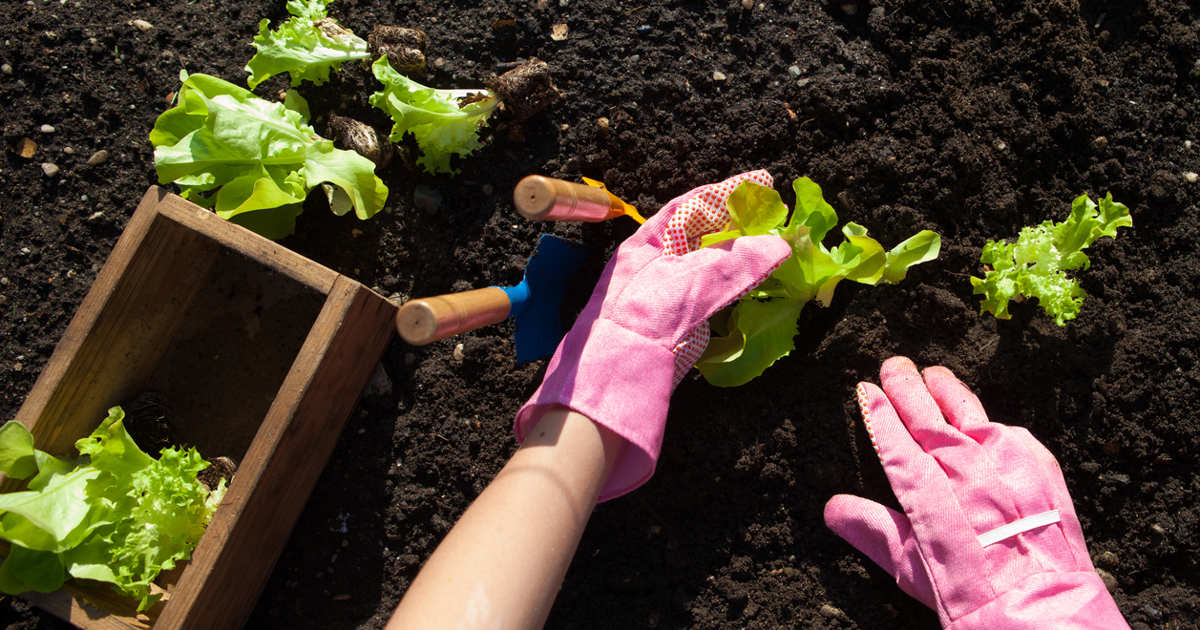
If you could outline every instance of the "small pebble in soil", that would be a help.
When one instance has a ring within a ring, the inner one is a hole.
[[[1099,477],[1100,481],[1116,483],[1123,485],[1130,483],[1131,479],[1128,474],[1111,472],[1101,473]]]
[[[97,211],[89,216],[86,221],[94,221],[104,216],[104,211]]]
[[[458,343],[455,347],[452,354],[454,361],[462,361],[465,355],[464,352],[464,343]]]
[[[13,68],[9,63],[5,63],[0,66],[0,71],[7,75],[13,75]]]
[[[20,148],[16,152],[23,158],[28,159],[33,157],[37,150],[37,144],[29,138],[21,138]]]
[[[811,78],[806,77],[799,79],[796,83],[797,87],[803,88],[807,86],[811,82]]]
[[[59,174],[60,168],[55,164],[50,162],[46,162],[41,164],[41,168],[47,177],[53,177]]]
[[[552,25],[550,36],[553,41],[562,41],[567,39],[569,35],[569,29],[567,24],[561,23]]]
[[[802,72],[798,65],[792,65],[787,68],[787,72],[794,77],[799,77]]]
[[[719,82],[727,80],[727,75],[719,70],[712,73],[712,79]]]
[[[754,9],[754,0],[742,0],[741,5],[743,9],[748,11]]]
[[[822,616],[829,618],[837,618],[839,619],[847,617],[844,611],[837,607],[830,604],[824,604],[820,607],[819,611]]]
[[[999,151],[1003,151],[1007,149],[1007,143],[1002,140],[996,140],[993,144],[994,148]]]
[[[143,19],[133,19],[128,23],[143,32],[148,32],[154,28],[153,24]]]
[[[1182,174],[1183,178],[1189,183],[1196,183],[1200,176],[1195,172],[1187,171]]]
[[[1113,568],[1117,566],[1119,562],[1119,556],[1115,553],[1111,551],[1104,551],[1097,555],[1095,559],[1095,563],[1104,567]]]
[[[42,124],[39,129],[40,132],[46,134],[52,134],[56,132],[56,128],[52,125],[48,124]]]
[[[63,153],[67,154],[68,155],[73,155],[75,151],[74,151],[73,147],[67,146],[63,148]]]
[[[600,128],[604,129],[608,129],[610,126],[610,120],[606,117],[601,117],[597,119],[597,124]]]
[[[88,166],[97,166],[106,162],[109,157],[109,153],[106,149],[101,149],[92,154],[87,161]]]

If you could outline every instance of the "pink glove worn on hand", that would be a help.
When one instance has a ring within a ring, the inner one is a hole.
[[[892,357],[881,368],[882,389],[867,383],[858,384],[858,399],[865,424],[895,494],[904,509],[903,514],[863,498],[838,494],[826,504],[825,524],[895,577],[902,590],[937,611],[942,627],[956,630],[1081,629],[1129,628],[1093,566],[1063,476],[1054,457],[1027,430],[989,421],[978,398],[945,367],[928,367],[923,378],[909,358]]]
[[[719,246],[689,251],[698,247],[700,233],[722,229],[729,216],[719,217],[729,193],[744,179],[771,182],[763,170],[692,190],[669,203],[620,246],[606,267],[590,299],[550,361],[542,385],[518,412],[513,428],[521,441],[545,408],[560,405],[579,412],[628,441],[598,498],[602,501],[624,494],[643,484],[653,473],[660,452],[670,394],[707,345],[707,334],[700,343],[695,332],[712,314],[755,287],[792,253],[786,241],[776,236],[743,237]],[[681,250],[672,247],[682,241],[695,240],[694,247]]]

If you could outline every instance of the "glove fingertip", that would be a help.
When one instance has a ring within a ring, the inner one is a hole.
[[[853,518],[855,500],[862,500],[854,495],[838,494],[831,497],[824,506],[823,519],[828,528],[841,536],[844,528],[848,526]]]

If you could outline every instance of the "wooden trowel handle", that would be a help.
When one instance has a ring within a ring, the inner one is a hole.
[[[510,312],[510,302],[506,293],[497,286],[407,301],[397,312],[396,325],[400,336],[410,345],[424,345],[440,339],[504,320]]]
[[[614,218],[623,214],[623,207],[615,207],[612,199],[604,189],[538,175],[531,175],[522,179],[514,189],[514,205],[521,215],[531,220],[598,222]]]

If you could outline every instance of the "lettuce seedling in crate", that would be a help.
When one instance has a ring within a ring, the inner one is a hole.
[[[867,234],[867,228],[852,222],[843,225],[844,242],[827,249],[822,241],[837,224],[836,212],[823,198],[820,187],[806,176],[792,182],[797,202],[789,221],[787,208],[775,190],[752,182],[742,182],[726,201],[731,219],[726,231],[702,237],[703,247],[741,236],[775,233],[790,243],[794,253],[762,283],[734,305],[710,319],[713,337],[696,366],[710,383],[719,386],[737,386],[751,381],[777,360],[790,353],[797,330],[797,319],[805,305],[812,301],[828,307],[837,284],[844,279],[868,285],[901,282],[911,266],[937,258],[940,248],[940,236],[925,229],[888,251]]]
[[[138,602],[138,611],[145,610],[160,597],[150,593],[150,584],[161,571],[174,568],[177,562],[188,560],[227,490],[224,478],[211,490],[197,479],[197,473],[210,465],[193,449],[164,448],[157,459],[141,451],[124,427],[124,411],[114,406],[95,431],[75,443],[81,457],[70,462],[34,448],[34,438],[23,425],[12,420],[0,428],[0,471],[12,479],[29,479],[26,490],[0,494],[0,536],[11,543],[11,549],[0,570],[0,591],[14,595],[27,591],[50,592],[61,588],[69,577],[107,582]]]
[[[1090,267],[1090,260],[1082,251],[1100,237],[1116,237],[1117,228],[1133,226],[1128,207],[1113,200],[1110,192],[1096,204],[1085,194],[1073,200],[1070,215],[1066,221],[1058,223],[1048,220],[1037,226],[1022,228],[1016,242],[988,240],[982,251],[981,261],[987,268],[983,278],[970,277],[974,294],[984,295],[980,313],[989,312],[999,319],[1009,319],[1008,302],[1034,298],[1059,327],[1076,317],[1087,294],[1067,272]]]
[[[155,148],[155,165],[160,183],[176,182],[185,198],[215,210],[217,214],[269,238],[278,239],[294,233],[296,219],[311,188],[321,184],[334,214],[343,215],[353,209],[360,219],[368,219],[382,209],[389,190],[374,173],[374,163],[355,152],[335,148],[333,142],[318,135],[310,125],[307,102],[294,92],[289,92],[284,103],[269,102],[236,85],[208,75],[181,73],[182,86],[178,95],[178,104],[158,117],[149,139]]]

